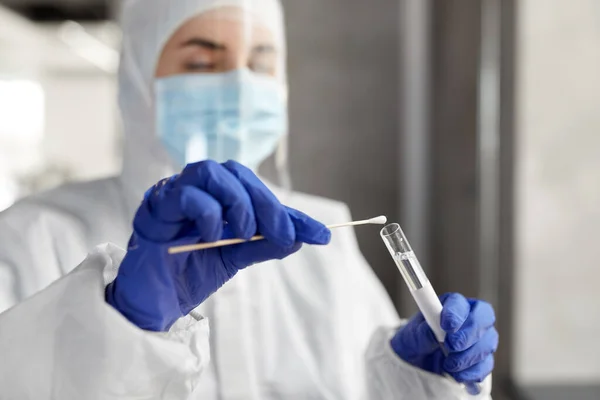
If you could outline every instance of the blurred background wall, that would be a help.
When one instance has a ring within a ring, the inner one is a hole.
[[[502,339],[495,379],[495,399],[600,399],[600,295],[595,287],[600,275],[600,247],[596,246],[600,198],[600,60],[600,3],[594,0],[372,0],[331,0],[327,2],[282,0],[287,13],[291,114],[291,169],[295,188],[347,202],[356,218],[385,214],[403,225],[439,292],[450,290],[488,299],[496,306]],[[90,179],[117,173],[120,165],[120,139],[115,78],[120,33],[113,21],[117,2],[96,0],[0,0],[0,47],[0,210],[18,198],[71,180]],[[404,315],[415,309],[396,270],[380,242],[376,227],[357,230],[361,248]]]
[[[598,245],[600,218],[600,2],[593,0],[528,0],[520,2],[518,85],[518,106],[516,228],[517,253],[515,275],[516,292],[515,355],[515,374],[524,382],[574,382],[598,383],[600,379],[600,297],[597,286],[600,279],[600,249]]]
[[[19,191],[0,187],[0,198],[5,198],[4,207],[18,197],[53,187],[66,180],[91,179],[116,173],[119,169],[120,159],[115,74],[118,58],[118,30],[114,23],[94,21],[84,23],[86,27],[71,21],[33,21],[6,8],[0,8],[0,100],[0,167],[0,179],[17,183]],[[33,126],[30,121],[39,121],[39,126]],[[37,90],[26,90],[30,86]]]

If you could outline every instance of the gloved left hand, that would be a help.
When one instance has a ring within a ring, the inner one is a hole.
[[[468,383],[481,382],[491,373],[494,366],[494,354],[498,346],[499,335],[494,326],[495,320],[495,314],[491,305],[483,301],[472,299],[467,299],[458,293],[442,295],[440,299],[444,305],[441,315],[441,328],[447,333],[444,345],[448,353],[447,358],[443,353],[437,340],[421,313],[416,314],[408,323],[399,330],[391,340],[391,345],[394,351],[405,361],[417,367],[430,372],[442,375],[447,373],[460,383]]]

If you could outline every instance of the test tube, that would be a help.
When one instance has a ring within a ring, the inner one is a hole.
[[[448,356],[447,350],[444,345],[446,335],[445,331],[441,328],[441,314],[443,307],[437,295],[422,268],[404,233],[399,224],[393,223],[386,226],[381,230],[380,234],[395,263],[404,279],[409,289],[411,294],[439,343],[443,353]],[[480,385],[476,383],[463,385],[469,394],[474,395],[478,395],[481,391]]]
[[[446,334],[442,329],[440,325],[440,317],[443,306],[423,270],[417,258],[399,224],[393,223],[386,226],[381,230],[380,234],[383,240],[406,283],[412,295],[429,326],[430,326],[442,348],[445,340]]]

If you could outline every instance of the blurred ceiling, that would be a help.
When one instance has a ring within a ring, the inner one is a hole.
[[[62,21],[66,20],[85,21],[101,21],[113,18],[116,14],[116,8],[119,0],[0,0],[0,3],[12,9],[22,15],[34,21]]]
[[[118,62],[118,49],[120,41],[120,32],[115,23],[105,18],[111,15],[111,6],[116,3],[111,0],[0,0],[0,74],[11,75],[30,75],[40,73],[106,73],[113,74],[116,70]]]

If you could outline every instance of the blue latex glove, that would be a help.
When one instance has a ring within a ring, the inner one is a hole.
[[[483,301],[472,299],[467,299],[458,293],[442,295],[440,299],[444,305],[441,315],[441,327],[447,333],[444,345],[449,354],[445,357],[436,338],[421,313],[417,313],[408,323],[399,330],[391,340],[391,345],[394,351],[405,361],[421,369],[441,375],[447,373],[460,383],[470,383],[481,382],[491,373],[494,366],[494,354],[497,348],[499,336],[494,326],[495,322],[495,314],[491,305]]]
[[[165,332],[177,320],[198,306],[239,271],[253,264],[273,259],[282,259],[298,251],[303,243],[324,245],[330,241],[330,232],[325,226],[296,210],[283,206],[252,171],[233,161],[222,164],[210,161],[188,165],[181,174],[160,182],[147,192],[133,222],[134,230],[127,253],[120,267],[117,278],[106,288],[106,301],[141,329]],[[167,254],[168,248],[175,245],[214,241],[233,237],[247,239],[256,234],[263,234],[266,240],[174,255]]]

